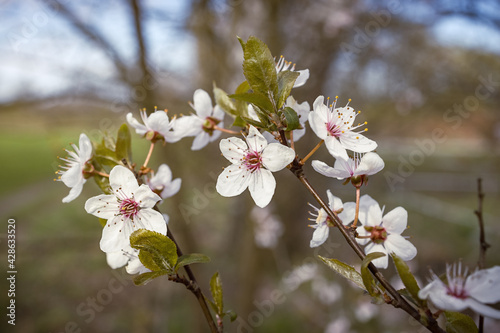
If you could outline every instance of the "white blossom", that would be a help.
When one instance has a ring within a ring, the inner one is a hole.
[[[447,265],[445,281],[441,280],[435,273],[431,272],[432,276],[430,283],[419,291],[418,296],[422,299],[428,299],[438,308],[442,310],[453,311],[461,311],[469,308],[483,316],[500,319],[500,311],[484,304],[490,304],[500,302],[500,266],[495,266],[488,269],[477,270],[469,275],[467,268],[462,274],[462,266],[460,261],[459,264]]]
[[[376,142],[367,138],[355,130],[360,127],[366,125],[366,122],[361,124],[354,125],[355,118],[359,112],[356,113],[353,108],[347,105],[344,107],[336,108],[336,100],[329,106],[324,104],[324,96],[318,96],[313,105],[313,111],[309,113],[309,124],[317,136],[325,141],[325,144],[329,152],[333,157],[348,160],[346,149],[359,153],[365,153],[374,150],[377,146]],[[327,99],[327,104],[330,102]]]
[[[165,235],[167,231],[167,227],[163,216],[153,208],[161,198],[156,194],[145,184],[139,186],[134,174],[128,169],[122,166],[118,165],[111,170],[109,178],[110,184],[112,191],[112,195],[99,195],[88,199],[85,205],[85,209],[88,213],[107,220],[107,222],[103,229],[100,247],[103,252],[116,252],[126,248],[130,243],[129,239],[132,232],[138,229],[146,229],[158,232]]]
[[[61,200],[64,204],[72,201],[80,195],[84,184],[86,183],[85,170],[87,162],[92,158],[92,144],[89,138],[82,132],[79,139],[79,147],[72,143],[71,145],[74,151],[65,150],[70,155],[66,158],[59,158],[67,165],[63,166],[59,166],[63,169],[56,172],[60,176],[55,180],[62,181],[67,187],[71,188],[70,192],[66,197]]]
[[[182,180],[179,178],[172,180],[172,173],[169,167],[165,164],[161,164],[158,169],[158,171],[150,178],[146,180],[150,188],[163,199],[170,197],[176,194],[180,190]]]
[[[175,118],[171,122],[169,119],[166,111],[158,110],[148,116],[145,110],[141,110],[140,114],[144,124],[139,123],[133,116],[132,113],[128,113],[126,117],[129,124],[135,129],[136,133],[145,137],[153,142],[160,140],[172,143],[180,140],[182,136],[177,132],[174,131]]]
[[[311,164],[315,171],[325,176],[340,179],[338,180],[349,179],[353,177],[360,177],[365,178],[370,175],[377,173],[383,169],[385,165],[384,162],[379,155],[373,152],[369,152],[360,157],[356,152],[354,157],[350,157],[346,160],[339,157],[336,160],[333,168],[323,162],[315,159]]]
[[[220,147],[222,153],[232,164],[224,169],[224,171],[219,175],[216,186],[217,192],[223,196],[229,197],[240,195],[247,187],[253,199],[257,206],[264,207],[268,205],[274,194],[276,182],[272,173],[281,170],[291,163],[295,157],[295,150],[277,143],[272,143],[268,144],[266,139],[259,132],[255,127],[250,126],[249,133],[246,138],[246,142],[239,138],[235,137],[221,140]]]
[[[364,250],[366,254],[377,252],[381,252],[386,254],[386,256],[373,260],[372,263],[379,268],[388,268],[388,254],[394,253],[403,260],[406,261],[413,259],[417,254],[417,250],[414,245],[404,238],[401,234],[407,227],[408,212],[402,207],[397,207],[382,217],[383,212],[377,202],[368,195],[364,195],[360,198],[359,221],[363,224],[356,229],[358,235],[364,238],[356,238],[357,242],[362,245],[367,245]]]

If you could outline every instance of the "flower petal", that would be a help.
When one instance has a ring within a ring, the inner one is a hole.
[[[160,197],[150,189],[150,187],[144,184],[143,184],[133,193],[134,195],[134,200],[138,203],[141,208],[150,208],[154,207],[157,202],[161,200],[161,197]]]
[[[87,162],[91,157],[92,155],[92,144],[89,138],[83,132],[80,136],[79,141],[79,145],[80,155],[79,153],[80,161],[83,163]]]
[[[293,86],[293,88],[296,88],[304,85],[308,79],[309,77],[309,71],[308,69],[304,69],[306,70],[295,71],[299,73],[299,75],[296,80]]]
[[[195,151],[199,150],[203,148],[208,144],[210,140],[210,136],[207,132],[203,131],[201,131],[195,138],[192,144],[191,149],[191,150]]]
[[[108,264],[112,269],[116,269],[125,266],[129,260],[129,258],[126,253],[122,250],[115,252],[110,252],[106,253],[106,260]]]
[[[370,243],[370,244],[365,247],[365,252],[367,255],[374,252],[378,252],[385,253],[386,255],[382,257],[376,259],[371,262],[378,268],[381,268],[386,269],[388,266],[388,258],[387,251],[383,245],[381,244]]]
[[[124,191],[123,192],[127,197],[131,197],[133,192],[138,189],[139,186],[136,178],[132,171],[120,165],[116,165],[111,171],[109,177],[110,185],[113,191],[113,194],[117,195],[117,192]]]
[[[194,92],[193,101],[193,107],[200,118],[204,119],[207,117],[212,116],[213,108],[211,99],[208,93],[202,89],[198,89]]]
[[[500,301],[500,266],[494,266],[494,267],[487,269],[477,271],[472,274],[467,278],[465,286],[466,289],[470,295],[472,297],[483,303],[495,303]]]
[[[327,148],[329,153],[335,158],[340,158],[344,160],[346,160],[349,158],[347,154],[346,149],[335,137],[331,136],[327,136],[325,139],[325,144]]]
[[[161,193],[161,198],[164,199],[165,199],[174,195],[179,192],[182,182],[183,181],[179,178],[176,178],[166,185]]]
[[[222,173],[218,177],[216,185],[216,189],[219,194],[225,197],[231,197],[236,196],[242,193],[248,186],[250,179],[250,172],[246,168],[235,165],[230,165],[224,169]]]
[[[343,208],[343,204],[341,199],[333,195],[330,190],[327,190],[328,204],[331,210],[333,211],[337,211]]]
[[[337,215],[339,216],[339,217],[342,221],[344,225],[347,225],[354,221],[356,206],[357,205],[353,202],[348,202],[343,204],[343,211]],[[363,226],[362,228],[364,230],[365,230]]]
[[[414,258],[417,254],[417,250],[415,246],[410,242],[403,237],[397,234],[389,234],[385,240],[384,245],[387,250],[387,252],[396,254],[399,257],[404,261],[408,261]]]
[[[478,313],[484,316],[496,319],[500,319],[500,310],[495,309],[482,303],[470,298],[469,298],[465,300],[466,305],[473,310]]]
[[[89,198],[85,204],[85,209],[87,213],[91,214],[100,218],[107,219],[111,219],[115,217],[119,210],[116,196],[112,195],[106,195],[102,194],[97,196]]]
[[[248,147],[246,143],[242,140],[236,137],[232,137],[227,139],[222,139],[219,144],[220,149],[224,157],[234,164],[241,164],[246,154]]]
[[[62,200],[63,203],[67,203],[72,201],[78,197],[81,193],[84,185],[86,181],[87,180],[82,177],[80,182],[72,187],[70,190],[69,194],[64,198]]]
[[[372,151],[377,148],[377,143],[372,140],[367,138],[361,134],[354,132],[348,131],[339,137],[340,142],[344,148],[360,153],[364,153]]]
[[[367,152],[361,159],[360,163],[356,169],[353,175],[372,175],[382,170],[385,165],[383,161],[378,154],[371,152]]]
[[[438,308],[443,310],[456,311],[461,311],[467,308],[468,306],[464,300],[448,295],[446,285],[440,280],[436,277],[437,278],[420,290],[417,296],[422,299],[428,299]]]
[[[310,247],[312,248],[317,247],[321,245],[327,240],[329,233],[329,227],[325,224],[327,223],[321,223],[315,230],[312,236],[312,238],[310,242]]]
[[[174,132],[178,137],[182,138],[186,137],[195,136],[202,132],[203,121],[198,117],[194,115],[188,116],[183,116],[175,120],[174,128]]]
[[[138,213],[134,220],[136,226],[135,230],[142,228],[160,233],[166,236],[167,232],[167,225],[165,220],[162,214],[155,210],[148,208],[144,209],[140,209]]]
[[[130,233],[127,233],[125,229],[127,224],[131,224],[129,220],[122,220],[122,216],[117,216],[113,218],[108,220],[107,224],[103,227],[102,237],[100,241],[100,247],[103,252],[116,252],[121,250],[130,245],[129,240]]]
[[[382,219],[383,223],[383,227],[391,234],[399,234],[403,233],[407,226],[408,212],[402,207],[396,207],[385,215]]]
[[[382,211],[378,203],[372,198],[368,195],[363,195],[360,199],[359,218],[360,222],[365,226],[379,226],[382,221]]]
[[[256,152],[261,152],[266,148],[268,144],[266,139],[264,137],[254,126],[250,125],[249,132],[248,136],[246,137],[246,141],[250,150]]]
[[[261,155],[263,165],[268,169],[273,172],[281,170],[293,161],[295,157],[295,151],[290,148],[278,143],[271,143],[265,148]]]
[[[311,164],[314,170],[319,173],[325,176],[339,179],[340,180],[351,177],[350,173],[346,170],[333,168],[329,166],[325,163],[321,161],[317,160],[313,160]]]
[[[148,130],[146,126],[140,123],[133,117],[132,113],[128,113],[126,117],[127,122],[134,128],[135,128],[137,134],[141,135],[145,135],[146,134]]]
[[[265,169],[261,169],[252,173],[248,185],[250,193],[256,205],[262,208],[268,205],[274,195],[276,184],[274,177],[270,171]]]

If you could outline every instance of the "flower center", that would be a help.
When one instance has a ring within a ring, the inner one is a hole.
[[[387,232],[384,227],[379,226],[375,226],[377,227],[365,227],[366,230],[371,233],[370,238],[374,243],[379,244],[383,243],[387,238]]]
[[[128,198],[123,200],[120,203],[119,210],[119,214],[123,215],[124,217],[129,218],[133,217],[137,214],[140,209],[140,207],[138,203],[132,199]]]
[[[208,133],[211,137],[212,136],[216,126],[222,121],[218,119],[213,117],[206,117],[205,122],[204,122],[202,127],[204,131]]]
[[[339,137],[342,133],[342,132],[339,126],[335,125],[337,124],[332,121],[330,121],[325,124],[327,128],[327,131],[330,136]]]
[[[457,265],[449,266],[447,268],[447,294],[454,297],[461,299],[465,299],[469,297],[469,295],[465,287],[465,284],[468,271],[467,268],[462,275],[461,266],[461,262]]]
[[[243,164],[248,168],[246,169],[252,172],[252,173],[255,171],[260,169],[262,164],[262,159],[261,155],[257,152],[251,151],[253,152],[248,152],[244,159],[244,163]]]

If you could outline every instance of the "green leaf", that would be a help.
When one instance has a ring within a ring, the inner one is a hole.
[[[116,147],[115,149],[116,157],[119,161],[126,160],[129,165],[131,165],[132,158],[131,141],[131,136],[130,131],[127,124],[123,123],[120,127],[118,131],[116,142]]]
[[[148,272],[144,273],[134,277],[133,280],[135,285],[144,285],[148,283],[152,280],[158,277],[168,274],[168,271],[162,270],[164,271]]]
[[[247,123],[241,116],[237,116],[234,121],[232,125],[234,127],[245,127]]]
[[[278,95],[278,85],[276,69],[276,65],[271,53],[266,44],[252,35],[245,44],[240,38],[240,40],[244,53],[243,70],[245,77],[249,84],[249,85],[254,91],[273,98]]]
[[[210,281],[210,289],[217,311],[216,311],[218,315],[222,315],[224,306],[223,303],[223,293],[221,281],[221,280],[217,271],[212,277]]]
[[[111,191],[108,177],[104,177],[96,174],[93,178],[96,183],[104,194],[111,194]]]
[[[170,271],[176,266],[178,258],[177,253],[177,249],[175,243],[166,236],[156,232],[145,229],[138,229],[131,234],[130,239],[131,246],[136,249],[147,252],[139,255],[139,259],[144,259],[145,262],[140,261],[148,268],[152,270],[156,270],[158,269]]]
[[[278,73],[278,92],[276,100],[277,108],[280,109],[285,103],[297,78],[301,74],[297,72],[286,71]]]
[[[183,255],[179,257],[177,261],[176,270],[183,266],[198,263],[205,263],[210,262],[210,258],[207,256],[203,254],[197,253],[193,253],[191,254]]]
[[[446,333],[471,333],[478,332],[478,329],[473,319],[469,316],[459,312],[454,312],[446,311],[444,312],[446,319]]]
[[[232,116],[238,116],[239,114],[236,106],[228,95],[225,91],[217,87],[216,86],[214,82],[213,94],[214,92],[214,98],[217,105],[224,111],[228,114]]]
[[[392,257],[399,275],[406,289],[411,295],[414,300],[418,302],[423,302],[418,298],[418,293],[420,289],[416,280],[414,276],[411,272],[407,264],[400,258],[396,254],[391,254]]]
[[[239,94],[249,92],[251,89],[249,84],[248,81],[243,81],[237,88],[236,87],[235,94]]]
[[[381,257],[385,256],[387,254],[380,252],[374,252],[367,255],[363,261],[361,267],[361,273],[362,279],[368,293],[372,296],[377,298],[380,294],[379,290],[376,287],[376,283],[374,279],[372,274],[368,268],[369,263],[374,260]]]
[[[239,100],[254,104],[258,106],[264,110],[268,113],[273,113],[274,107],[272,102],[266,95],[256,92],[252,93],[249,93],[235,94],[228,96],[230,97]]]
[[[284,108],[283,113],[287,122],[287,126],[286,131],[291,131],[297,129],[302,128],[301,124],[300,124],[298,115],[297,115],[296,111],[289,107],[285,107],[287,108]]]
[[[323,261],[326,265],[334,271],[341,275],[345,278],[351,281],[355,284],[361,289],[366,290],[365,286],[364,286],[362,278],[359,272],[358,272],[351,266],[340,261],[336,259],[331,259],[323,257],[318,254],[318,258]]]
[[[225,315],[229,315],[231,322],[233,322],[237,319],[238,315],[233,310],[229,310],[224,313]]]

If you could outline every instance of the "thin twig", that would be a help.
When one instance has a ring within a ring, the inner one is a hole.
[[[318,150],[324,142],[324,140],[321,140],[311,151],[311,152],[302,159],[300,160],[300,164],[302,165]]]
[[[484,193],[482,190],[482,179],[478,178],[477,182],[478,186],[478,209],[474,211],[474,212],[478,219],[479,227],[479,247],[480,245],[479,251],[478,268],[483,269],[485,265],[486,250],[491,246],[485,241],[485,235],[483,215],[483,205]],[[484,329],[484,318],[481,314],[479,317],[478,333],[483,333]]]

